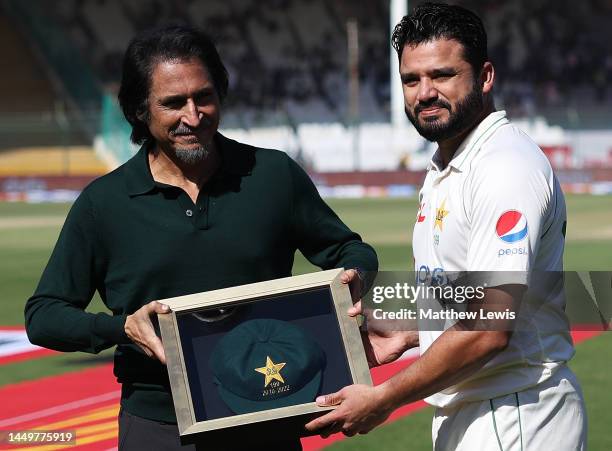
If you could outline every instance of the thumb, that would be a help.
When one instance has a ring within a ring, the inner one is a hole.
[[[151,304],[152,308],[152,313],[159,313],[157,314],[169,313],[170,309],[168,305],[164,304],[161,303],[157,301],[153,301]]]
[[[349,269],[344,271],[341,275],[340,279],[341,283],[346,284],[350,283],[355,277],[357,273],[354,269]]]
[[[348,315],[352,317],[356,316],[362,313],[362,308],[361,301],[359,301],[357,302],[347,310]]]
[[[341,404],[342,398],[339,391],[334,393],[316,397],[316,401],[317,405],[322,407],[329,406],[333,406]]]

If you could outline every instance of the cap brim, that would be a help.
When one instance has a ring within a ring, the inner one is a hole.
[[[228,407],[236,414],[242,414],[272,409],[313,402],[318,394],[321,383],[322,371],[318,371],[312,379],[299,390],[286,396],[267,401],[259,401],[243,398],[232,393],[219,384],[218,388],[219,394]]]

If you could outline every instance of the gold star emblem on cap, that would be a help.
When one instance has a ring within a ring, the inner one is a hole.
[[[272,380],[277,380],[284,384],[284,379],[280,373],[281,369],[285,366],[286,363],[274,363],[268,355],[266,361],[266,366],[254,369],[255,371],[260,373],[264,375],[265,379],[264,388],[268,386]]]
[[[434,230],[437,226],[441,232],[443,228],[443,221],[445,217],[449,214],[449,210],[445,210],[445,203],[446,199],[444,199],[441,204],[439,208],[436,209],[436,216],[434,224]]]

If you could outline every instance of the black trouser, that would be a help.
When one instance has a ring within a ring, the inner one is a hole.
[[[119,415],[119,451],[226,451],[238,451],[242,449],[257,450],[269,450],[273,448],[280,451],[298,451],[302,449],[299,439],[288,442],[281,442],[255,444],[240,442],[240,438],[236,437],[237,442],[231,443],[225,442],[221,444],[203,441],[193,445],[181,445],[177,425],[142,418],[131,414],[121,409]]]

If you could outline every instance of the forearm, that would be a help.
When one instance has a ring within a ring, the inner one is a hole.
[[[36,295],[26,302],[25,313],[25,324],[29,340],[34,344],[63,352],[78,351],[96,353],[117,344],[130,342],[124,330],[125,316],[112,316],[105,313],[89,313],[63,300]]]
[[[318,230],[311,228],[308,232],[308,236],[302,240],[305,244],[299,248],[305,256],[314,264],[325,269],[343,267],[348,269],[357,267],[375,276],[378,269],[378,260],[375,250],[369,245],[361,240],[358,234],[351,231],[336,218],[330,218],[322,224],[325,226]]]
[[[438,392],[467,378],[484,366],[489,360],[504,349],[507,344],[509,337],[505,332],[493,331],[466,331],[453,327],[442,334],[432,345],[425,354],[410,366],[387,381],[380,386],[381,396],[381,402],[391,410],[405,404],[419,400]]]
[[[466,379],[480,369],[492,358],[507,347],[513,330],[513,319],[507,318],[477,322],[471,321],[459,322],[440,335],[420,358],[412,365],[383,384],[381,390],[386,403],[398,406],[424,398]],[[526,286],[516,284],[511,284],[484,289],[484,300],[472,303],[468,307],[473,311],[480,309],[492,312],[517,311]]]
[[[95,353],[116,344],[129,342],[123,328],[126,316],[114,316],[104,313],[90,313],[85,311],[91,300],[96,289],[102,285],[106,263],[95,224],[92,205],[85,190],[75,202],[70,211],[51,256],[33,296],[25,303],[25,323],[29,339],[34,344],[61,351],[83,351]]]

